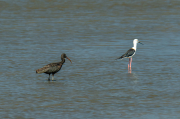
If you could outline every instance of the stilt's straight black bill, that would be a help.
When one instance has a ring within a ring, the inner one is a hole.
[[[139,42],[137,43],[139,43],[143,45],[145,45],[143,43]]]

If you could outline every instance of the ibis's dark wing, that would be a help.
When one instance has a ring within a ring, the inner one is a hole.
[[[59,69],[58,68],[59,63],[50,63],[52,64],[45,65],[45,66],[41,68],[36,70],[36,73],[40,73],[51,72],[51,70]]]

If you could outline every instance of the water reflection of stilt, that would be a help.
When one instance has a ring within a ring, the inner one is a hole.
[[[138,79],[139,79],[137,74],[135,73],[131,73],[131,70],[128,70],[128,76],[130,80],[130,82],[133,82],[133,84],[137,84],[138,83]]]
[[[131,67],[129,68],[128,66],[128,73],[131,73]]]

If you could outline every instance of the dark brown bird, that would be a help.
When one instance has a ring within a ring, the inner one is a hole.
[[[58,72],[62,67],[62,66],[65,62],[65,58],[66,58],[72,63],[70,59],[67,57],[65,53],[64,52],[61,56],[61,62],[53,63],[49,63],[51,64],[45,65],[45,66],[41,68],[36,70],[36,73],[44,73],[49,74],[48,82],[49,80],[50,82],[50,74],[52,74],[52,80],[54,80],[54,74]]]

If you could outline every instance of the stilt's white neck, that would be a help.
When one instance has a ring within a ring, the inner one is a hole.
[[[136,50],[137,48],[137,42],[133,42],[134,46],[132,48]]]
[[[131,47],[136,50],[137,48],[138,39],[134,39],[133,44],[135,46]]]

